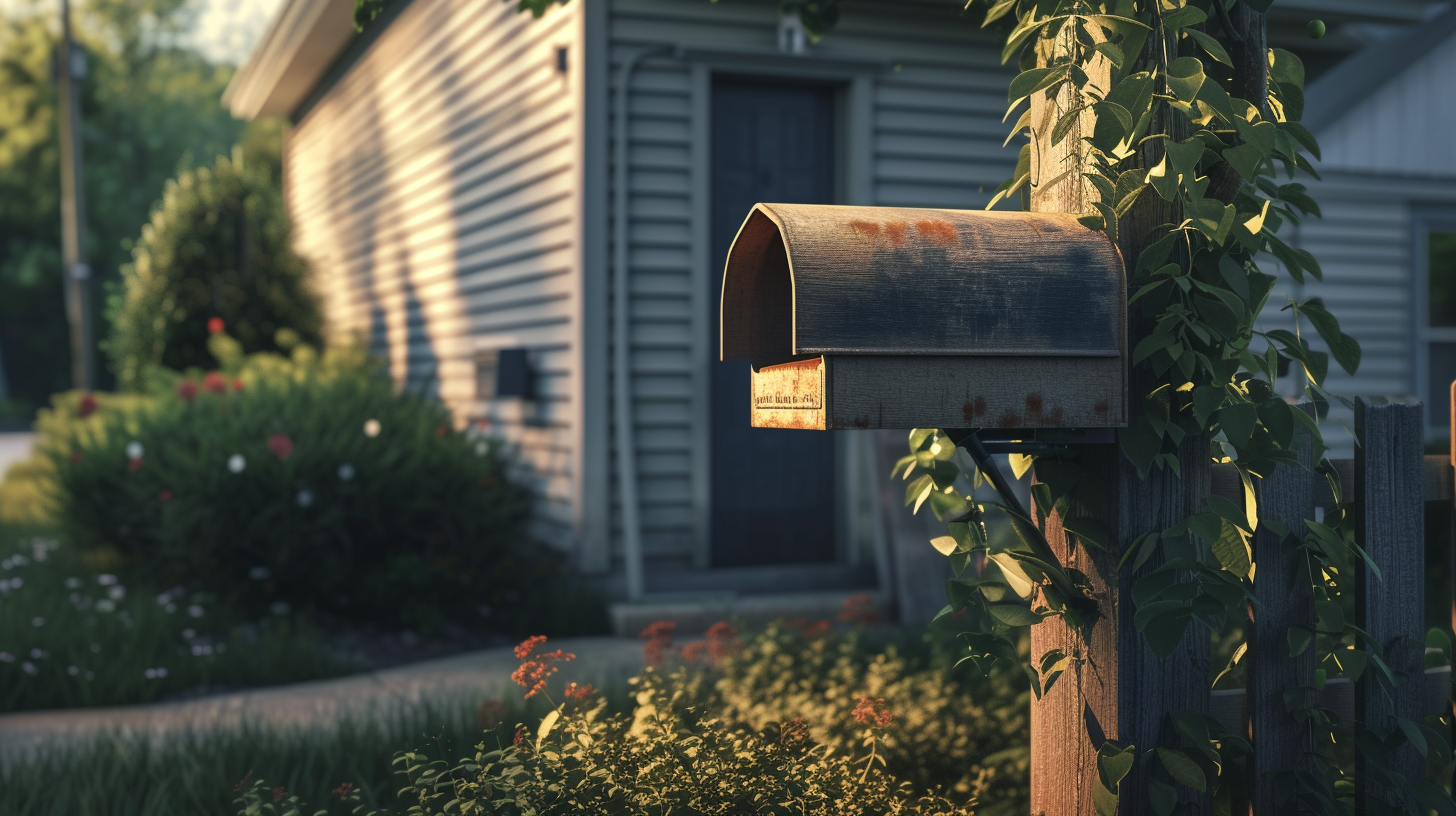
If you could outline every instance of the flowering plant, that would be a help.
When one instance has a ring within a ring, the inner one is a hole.
[[[223,363],[219,371],[175,373],[153,368],[147,395],[61,394],[38,421],[51,503],[68,539],[111,560],[116,569],[138,571],[159,582],[199,588],[261,615],[276,603],[376,624],[428,628],[453,620],[480,621],[479,609],[510,610],[508,571],[532,556],[517,544],[527,496],[506,477],[504,460],[493,441],[453,430],[447,408],[422,396],[398,393],[375,361],[357,348],[335,348],[321,355],[309,346],[293,345],[288,357],[269,353],[243,355],[237,341],[221,330],[208,336],[210,355]]]

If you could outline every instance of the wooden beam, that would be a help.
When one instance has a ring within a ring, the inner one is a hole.
[[[1300,656],[1290,658],[1287,633],[1294,627],[1314,627],[1316,620],[1313,595],[1309,590],[1305,554],[1299,547],[1289,546],[1265,524],[1259,524],[1251,543],[1257,568],[1253,586],[1258,607],[1251,611],[1248,628],[1247,674],[1249,731],[1253,750],[1250,772],[1252,814],[1272,814],[1279,811],[1281,795],[1288,791],[1294,772],[1315,773],[1312,732],[1288,712],[1288,689],[1314,689],[1316,656],[1312,643]],[[1257,481],[1254,488],[1261,521],[1274,521],[1297,533],[1304,531],[1302,521],[1314,517],[1314,486],[1309,474],[1313,464],[1312,435],[1301,426],[1292,445],[1299,466],[1281,466],[1267,477]],[[1313,417],[1314,407],[1306,401],[1293,408]],[[1312,693],[1305,693],[1300,706],[1308,707]]]
[[[1358,623],[1384,650],[1384,659],[1398,679],[1396,688],[1384,688],[1376,671],[1367,672],[1356,687],[1356,717],[1370,727],[1384,729],[1396,727],[1398,717],[1420,723],[1425,714],[1419,694],[1410,693],[1408,683],[1424,673],[1424,477],[1422,455],[1424,440],[1423,410],[1420,402],[1377,402],[1358,397],[1355,404],[1356,455],[1354,473],[1354,505],[1356,540],[1382,572],[1378,577],[1365,570],[1357,598]],[[1411,782],[1424,779],[1424,760],[1411,745],[1397,749],[1388,769]],[[1364,784],[1361,799],[1396,802],[1397,793],[1382,787],[1362,752],[1357,755],[1357,775]]]

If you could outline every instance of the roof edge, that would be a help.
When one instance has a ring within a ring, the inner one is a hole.
[[[290,115],[325,74],[334,61],[358,35],[353,26],[354,0],[284,0],[259,42],[236,72],[223,93],[222,102],[239,119],[253,119],[261,116]]]
[[[1437,47],[1456,32],[1456,4],[1427,23],[1415,25],[1409,32],[1370,44],[1342,62],[1315,81],[1306,91],[1306,107],[1300,122],[1314,134],[1335,124],[1357,103],[1375,92],[1405,69]]]

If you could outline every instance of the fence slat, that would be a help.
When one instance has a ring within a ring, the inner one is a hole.
[[[1366,569],[1358,604],[1362,627],[1385,648],[1385,658],[1403,684],[1390,698],[1379,688],[1374,670],[1366,672],[1356,687],[1356,710],[1358,718],[1372,727],[1392,728],[1397,716],[1420,723],[1426,713],[1423,674],[1424,619],[1423,412],[1419,401],[1380,401],[1356,399],[1355,422],[1357,441],[1354,475],[1354,511],[1358,542],[1383,573],[1379,580]],[[1423,759],[1408,745],[1395,754],[1392,770],[1408,780],[1423,779]],[[1363,767],[1359,776],[1368,782],[1362,797],[1391,798]]]
[[[1285,690],[1314,686],[1315,651],[1312,645],[1297,657],[1290,659],[1287,633],[1292,626],[1314,626],[1315,616],[1307,566],[1299,548],[1288,545],[1262,522],[1252,541],[1257,570],[1253,587],[1259,606],[1251,616],[1248,632],[1248,703],[1253,751],[1251,774],[1253,814],[1273,814],[1281,811],[1276,802],[1276,791],[1291,791],[1290,772],[1313,769],[1310,764],[1311,734],[1287,712]],[[1300,467],[1282,465],[1254,485],[1260,520],[1279,523],[1300,537],[1306,532],[1304,520],[1314,518],[1313,456],[1310,433],[1301,426],[1294,444]],[[1313,417],[1313,406],[1307,402],[1293,407]],[[1305,699],[1301,704],[1307,707],[1313,700]]]

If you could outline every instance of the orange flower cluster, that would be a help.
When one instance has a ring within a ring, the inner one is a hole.
[[[885,704],[884,699],[873,699],[862,696],[852,714],[853,718],[863,724],[881,727],[888,727],[893,721],[892,713]]]
[[[808,639],[816,639],[826,636],[832,630],[833,626],[831,622],[823,619],[815,621],[800,617],[788,620],[784,624],[786,628],[797,631]]]
[[[338,787],[333,789],[332,793],[346,800],[351,794],[354,787],[353,783],[345,782]]]
[[[706,631],[706,642],[709,654],[715,662],[720,661],[737,653],[742,650],[742,644],[734,627],[726,622],[717,622]]]
[[[780,740],[782,744],[790,745],[806,741],[809,737],[809,726],[807,720],[802,717],[797,717],[780,725]]]
[[[838,616],[840,622],[860,626],[869,625],[880,622],[881,618],[873,597],[867,593],[858,593],[846,599]]]
[[[672,648],[672,635],[676,628],[676,623],[671,621],[657,621],[649,624],[638,636],[649,640],[643,649],[644,660],[649,665],[655,667],[663,665],[667,651]]]
[[[272,789],[272,799],[274,804],[280,803],[286,794],[286,788],[283,786],[278,786]]]
[[[592,684],[579,684],[573,681],[568,683],[564,692],[564,696],[569,699],[580,700],[585,700],[595,693],[596,690]]]
[[[539,654],[532,657],[535,647],[546,641],[546,636],[532,636],[517,646],[515,652],[516,657],[523,661],[511,677],[514,682],[528,689],[524,699],[530,698],[545,688],[549,677],[557,672],[558,668],[554,663],[573,660],[575,655],[559,649],[552,652]]]

